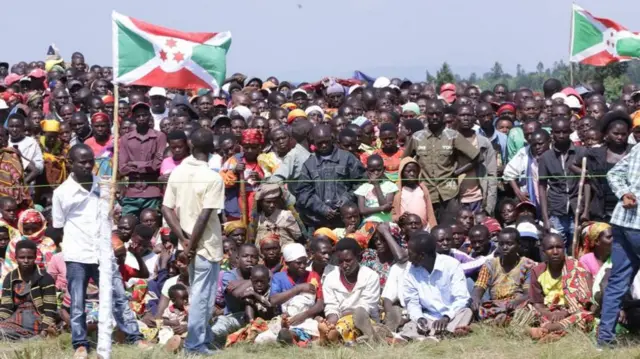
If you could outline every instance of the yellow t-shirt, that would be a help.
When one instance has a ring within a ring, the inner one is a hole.
[[[562,277],[554,279],[551,275],[547,268],[538,278],[538,282],[540,283],[544,296],[545,294],[544,303],[547,307],[548,306],[554,303],[561,306],[565,304],[565,300],[562,285]]]

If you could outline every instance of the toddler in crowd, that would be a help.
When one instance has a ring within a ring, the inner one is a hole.
[[[187,335],[188,306],[189,300],[189,295],[187,287],[179,283],[172,286],[169,290],[169,298],[171,303],[164,311],[162,317],[162,327],[158,334],[159,343],[165,345],[165,349],[170,352],[174,352],[181,346],[184,339]]]
[[[354,192],[358,199],[358,205],[360,213],[365,217],[364,222],[388,222],[392,220],[391,211],[393,204],[394,194],[398,191],[398,187],[386,177],[385,172],[384,162],[381,156],[377,154],[373,154],[367,158],[367,169],[368,183],[361,184]]]

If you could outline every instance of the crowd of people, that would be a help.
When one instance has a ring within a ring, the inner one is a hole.
[[[111,67],[88,66],[83,55],[76,52],[67,63],[56,53],[39,62],[0,63],[0,247],[1,265],[0,337],[11,341],[71,332],[74,358],[85,359],[98,327],[99,297],[100,220],[109,209],[109,193],[100,186],[117,173],[117,201],[109,225],[114,259],[113,300],[114,340],[147,349],[155,345],[205,355],[243,343],[281,343],[300,346],[453,339],[470,333],[473,321],[502,327],[520,326],[539,342],[555,341],[574,328],[595,335],[600,346],[614,345],[616,336],[640,329],[640,280],[636,275],[640,261],[640,218],[637,213],[640,149],[640,91],[634,83],[625,85],[618,100],[604,98],[605,87],[596,81],[574,88],[550,77],[541,92],[498,85],[488,90],[466,83],[433,84],[381,77],[369,84],[352,79],[324,78],[317,82],[295,84],[270,77],[264,80],[234,73],[217,91],[122,85],[114,99]]]

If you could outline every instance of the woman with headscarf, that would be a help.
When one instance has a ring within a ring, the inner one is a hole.
[[[225,187],[225,212],[229,218],[240,219],[243,211],[249,215],[252,213],[252,207],[256,189],[259,182],[265,178],[265,172],[258,161],[259,156],[264,144],[264,138],[261,132],[256,129],[247,129],[242,131],[242,136],[241,143],[243,152],[230,157],[222,166],[220,173],[224,181]],[[240,198],[239,187],[240,174],[246,182],[246,203]]]
[[[281,271],[285,266],[282,257],[282,248],[280,236],[276,233],[266,233],[265,235],[258,238],[256,245],[260,253],[261,262],[269,269],[272,274]]]
[[[278,183],[264,183],[260,187],[256,194],[250,224],[248,230],[248,240],[250,243],[254,241],[258,242],[263,237],[271,233],[279,235],[281,246],[299,241],[302,235],[304,227],[295,209],[291,206],[286,207],[286,202],[284,192]]]
[[[240,220],[233,221],[229,221],[224,224],[224,235],[229,239],[234,241],[238,247],[247,242],[247,226]]]
[[[39,212],[33,209],[27,209],[21,213],[18,222],[18,229],[22,237],[12,239],[8,245],[1,274],[5,276],[18,267],[16,256],[16,247],[18,242],[27,239],[35,242],[37,246],[36,261],[37,266],[42,270],[46,270],[46,265],[57,251],[57,247],[54,241],[45,235],[46,227],[47,223],[43,215]]]
[[[113,137],[111,133],[110,124],[111,119],[108,114],[101,112],[97,112],[91,116],[91,123],[93,136],[83,142],[92,149],[95,159],[95,164],[93,172],[97,177],[111,177],[113,169],[112,159],[114,150],[113,141]]]
[[[582,231],[583,237],[583,241],[578,251],[579,262],[595,277],[602,266],[611,255],[611,249],[613,238],[612,229],[609,224],[601,222],[591,222],[584,227]]]
[[[40,123],[42,131],[40,138],[40,144],[43,156],[44,166],[44,171],[36,179],[36,194],[37,199],[45,193],[52,192],[54,188],[61,184],[67,177],[67,165],[66,156],[68,149],[61,141],[59,137],[60,131],[60,122],[53,120],[44,120]]]

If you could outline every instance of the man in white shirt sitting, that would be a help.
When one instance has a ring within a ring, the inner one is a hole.
[[[7,127],[10,137],[9,146],[16,148],[20,153],[23,167],[25,171],[25,183],[29,184],[43,171],[44,165],[42,152],[39,143],[32,137],[25,136],[26,119],[21,113],[15,113],[10,115],[7,121]]]
[[[439,335],[446,331],[451,333],[464,334],[469,332],[468,326],[472,319],[472,312],[468,307],[470,299],[465,276],[459,261],[449,256],[438,254],[436,250],[436,240],[430,233],[423,231],[412,234],[408,246],[409,259],[412,265],[406,274],[404,281],[403,294],[410,319],[417,325],[418,333],[430,336]]]

